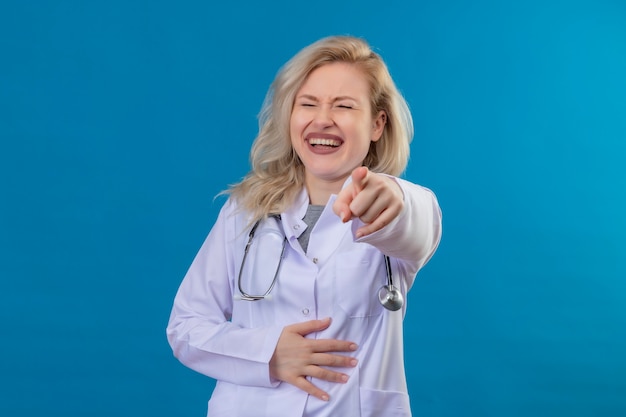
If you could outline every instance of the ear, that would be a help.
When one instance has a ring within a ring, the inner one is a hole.
[[[381,110],[376,116],[373,121],[372,130],[372,142],[377,142],[382,136],[387,120],[387,116],[385,111]]]

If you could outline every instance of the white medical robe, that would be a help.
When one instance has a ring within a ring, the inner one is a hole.
[[[270,299],[252,302],[238,299],[238,275],[250,227],[247,213],[237,211],[236,203],[229,199],[183,280],[176,295],[167,330],[168,339],[176,357],[188,367],[217,380],[216,387],[209,402],[208,417],[281,417],[285,416],[406,417],[411,415],[403,362],[403,335],[402,322],[406,307],[394,312],[384,309],[378,301],[378,289],[387,282],[383,253],[391,257],[394,284],[406,295],[420,269],[433,254],[441,237],[441,214],[436,198],[430,190],[397,178],[404,194],[404,208],[397,218],[383,229],[359,239],[354,238],[357,228],[363,224],[357,219],[344,223],[331,211],[336,195],[331,197],[310,235],[307,253],[303,251],[297,239],[307,226],[302,220],[309,204],[305,190],[288,210],[282,213],[279,221],[267,220],[269,227],[274,227],[287,238],[283,261]],[[348,383],[335,383],[312,379],[313,383],[330,394],[330,401],[324,402],[287,383],[271,379],[269,371],[269,363],[283,327],[294,323],[332,317],[330,328],[307,337],[348,340],[359,345],[358,351],[343,354],[357,357],[358,367],[337,369],[349,375]],[[245,262],[253,264],[266,283],[273,275],[277,260],[257,260],[249,258]],[[245,276],[241,281],[248,286],[256,277]]]

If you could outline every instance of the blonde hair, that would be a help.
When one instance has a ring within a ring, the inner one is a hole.
[[[413,136],[412,118],[406,102],[396,87],[382,58],[362,39],[349,36],[332,36],[320,40],[302,49],[281,68],[268,91],[259,115],[259,132],[252,146],[250,154],[251,170],[239,183],[232,185],[228,191],[237,201],[241,209],[250,212],[253,221],[263,218],[270,214],[281,213],[293,202],[304,185],[304,167],[292,147],[289,130],[290,118],[296,94],[310,73],[323,65],[335,62],[343,62],[353,64],[363,72],[369,84],[372,115],[376,116],[382,110],[386,115],[386,123],[380,140],[371,143],[369,151],[362,164],[372,171],[398,176],[404,172],[409,158],[409,145]]]

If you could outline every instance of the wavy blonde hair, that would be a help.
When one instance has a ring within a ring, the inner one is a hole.
[[[252,146],[250,155],[251,169],[241,182],[233,185],[226,192],[236,199],[241,209],[251,212],[253,222],[270,214],[283,212],[293,202],[304,185],[304,167],[291,145],[289,129],[291,115],[296,94],[310,73],[323,65],[335,62],[344,62],[357,66],[366,77],[370,88],[370,100],[373,118],[382,110],[386,115],[386,123],[380,140],[371,143],[369,151],[362,164],[372,171],[398,176],[403,173],[408,162],[410,151],[409,145],[413,136],[413,122],[407,103],[396,87],[382,58],[372,50],[365,40],[349,36],[333,36],[319,40],[301,50],[280,69],[269,89],[259,114],[259,132]]]

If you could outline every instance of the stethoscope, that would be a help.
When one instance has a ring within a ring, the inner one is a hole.
[[[247,257],[256,231],[261,221],[261,219],[254,224],[249,233],[247,244],[246,244],[238,276],[238,288],[241,295],[234,297],[239,300],[250,301],[257,301],[271,298],[271,292],[276,284],[285,251],[287,240],[286,235],[282,242],[282,246],[278,263],[269,288],[263,294],[257,295],[249,294],[242,288],[242,274]],[[378,292],[378,298],[383,307],[391,311],[396,311],[403,307],[404,300],[403,295],[393,284],[392,271],[389,257],[383,254],[385,261],[387,280],[385,285],[381,286]],[[279,220],[281,215],[271,215]]]

